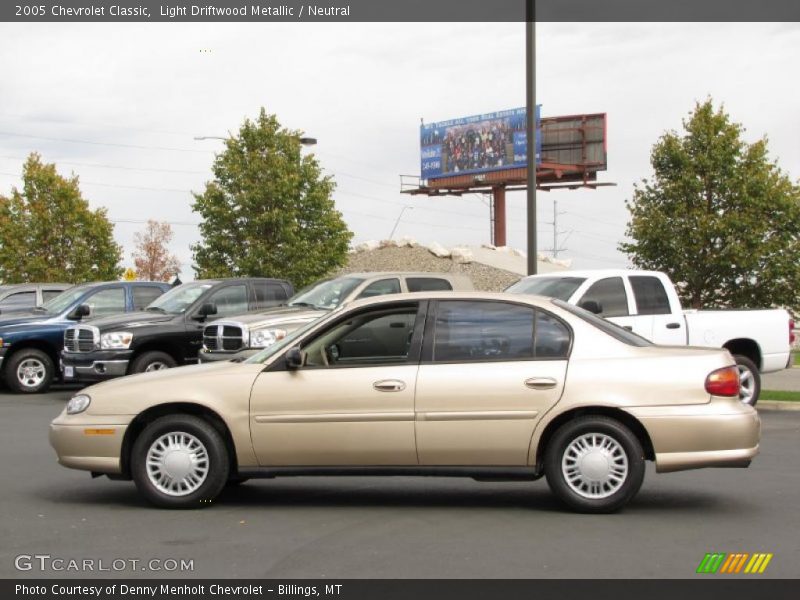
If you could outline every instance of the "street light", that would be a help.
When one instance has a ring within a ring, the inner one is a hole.
[[[390,233],[389,240],[391,240],[398,226],[403,215],[406,210],[413,210],[414,207],[410,206],[404,206],[401,210],[395,223]]]

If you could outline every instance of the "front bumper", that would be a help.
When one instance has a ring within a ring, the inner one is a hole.
[[[84,470],[106,474],[121,474],[121,450],[125,432],[132,416],[113,416],[109,417],[80,415],[70,416],[63,414],[50,423],[49,440],[57,455],[59,464],[69,468]]]
[[[234,359],[246,359],[258,353],[261,349],[246,349],[235,352],[206,351],[201,350],[198,355],[198,363],[205,363],[227,361]]]
[[[747,467],[759,451],[760,433],[760,420],[755,408],[744,404],[736,398],[713,398],[709,403],[701,405],[686,405],[678,407],[634,407],[627,410],[640,421],[650,436],[655,454],[656,471],[668,472],[709,467]]]
[[[128,350],[124,351],[100,351],[81,353],[62,352],[62,362],[63,381],[68,382],[98,382],[126,375],[133,351]]]

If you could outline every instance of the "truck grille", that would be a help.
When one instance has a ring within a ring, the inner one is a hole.
[[[234,352],[240,350],[245,347],[244,338],[244,332],[242,327],[231,325],[214,324],[204,328],[203,341],[205,348],[210,351],[225,351]]]
[[[64,339],[64,347],[67,352],[90,352],[94,350],[96,346],[96,336],[94,330],[86,327],[72,327],[65,330]]]

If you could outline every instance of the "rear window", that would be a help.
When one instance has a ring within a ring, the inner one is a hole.
[[[638,335],[598,316],[590,312],[567,303],[558,299],[554,299],[551,303],[571,313],[616,339],[624,343],[632,346],[643,347],[653,346],[654,344],[645,338]]]

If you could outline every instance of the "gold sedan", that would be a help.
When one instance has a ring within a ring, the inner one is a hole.
[[[573,509],[586,512],[616,511],[634,497],[643,482],[646,460],[654,461],[658,472],[708,467],[746,467],[759,450],[760,422],[755,409],[740,402],[738,372],[727,350],[659,346],[574,306],[543,297],[467,292],[434,292],[396,295],[355,302],[303,327],[244,362],[223,362],[130,376],[89,387],[72,398],[50,427],[50,440],[63,466],[134,481],[141,494],[158,506],[176,508],[207,507],[227,485],[250,478],[289,475],[421,475],[466,476],[478,479],[533,480],[545,476],[553,492]]]

